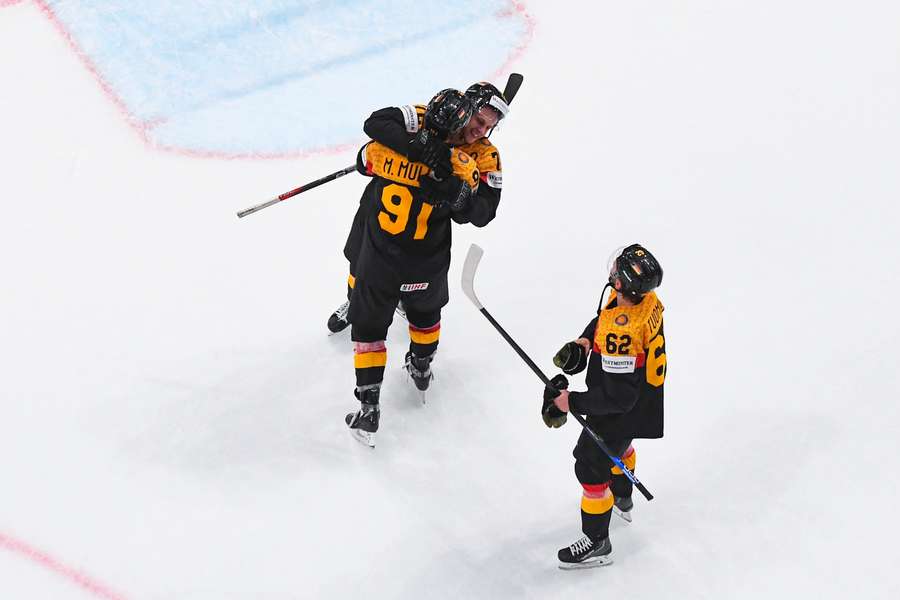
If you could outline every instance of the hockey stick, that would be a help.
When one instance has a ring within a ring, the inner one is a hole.
[[[507,82],[503,91],[503,95],[507,103],[510,104],[517,93],[522,84],[524,79],[523,75],[516,73],[511,73],[508,78]]]
[[[343,176],[355,170],[355,164],[297,188],[284,193],[272,199],[262,203],[237,212],[238,218],[242,218],[287,199],[331,181]],[[523,82],[524,78],[520,73],[510,73],[503,92],[507,104],[512,102]]]
[[[238,219],[248,215],[273,205],[277,203],[336,179],[356,170],[356,165],[354,164],[309,183],[284,193],[272,199],[265,202],[237,212]]]
[[[548,378],[484,307],[475,294],[474,285],[474,279],[478,265],[483,255],[483,249],[473,243],[469,249],[464,263],[462,277],[462,288],[466,295],[538,377],[542,380],[545,385],[555,389]],[[609,458],[635,486],[648,501],[653,499],[653,495],[649,491],[624,464],[620,457],[616,456],[605,443],[589,426],[582,416],[571,411],[570,414],[578,421],[589,435]]]

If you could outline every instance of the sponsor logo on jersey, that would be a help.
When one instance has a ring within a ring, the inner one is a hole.
[[[418,130],[418,118],[415,107],[411,105],[406,105],[399,108],[403,114],[407,132],[412,133],[416,133]]]
[[[428,288],[429,284],[428,282],[423,282],[421,283],[410,283],[402,284],[400,288],[400,292],[407,292],[420,291],[424,290]]]
[[[624,326],[628,324],[629,320],[627,315],[625,314],[621,314],[615,318],[615,324],[619,326]]]
[[[502,189],[502,172],[498,171],[487,172],[485,180],[488,186],[497,189]]]
[[[602,371],[609,373],[634,373],[637,359],[637,356],[622,356],[601,354],[602,366]]]

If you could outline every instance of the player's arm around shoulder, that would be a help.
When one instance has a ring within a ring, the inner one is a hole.
[[[423,127],[425,106],[421,105],[406,105],[399,107],[386,107],[373,112],[365,122],[363,129],[367,136],[393,150],[406,156],[409,149],[409,143],[413,136]]]

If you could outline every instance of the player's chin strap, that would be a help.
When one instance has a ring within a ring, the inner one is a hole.
[[[599,318],[600,312],[602,311],[603,307],[603,298],[605,294],[607,288],[611,288],[613,286],[608,282],[607,282],[604,287],[602,292],[601,293],[600,301],[598,305],[597,313],[598,315],[598,320]]]

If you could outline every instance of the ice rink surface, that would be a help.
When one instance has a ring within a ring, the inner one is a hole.
[[[0,599],[589,598],[896,598],[900,593],[893,548],[898,529],[898,325],[894,317],[900,184],[900,6],[893,2],[721,1],[594,2],[573,7],[549,2],[437,3],[199,2],[186,14],[174,3],[48,2],[0,0],[0,167],[4,184],[0,225],[0,473]],[[364,181],[354,174],[239,221],[234,212],[352,163],[365,115],[381,106],[425,101],[434,90],[487,78],[501,83],[512,69],[527,76],[511,114],[492,137],[503,157],[505,188],[497,219],[484,229],[459,226],[432,392],[423,408],[400,368],[408,336],[397,322],[390,333],[379,447],[369,451],[349,438],[342,417],[355,407],[350,336],[326,336],[325,319],[343,298],[346,267],[341,251]],[[471,241],[486,248],[477,282],[481,301],[546,371],[558,346],[580,333],[594,313],[609,252],[633,240],[651,248],[663,264],[668,364],[665,439],[637,442],[638,474],[657,499],[637,499],[633,525],[612,521],[613,566],[568,574],[556,568],[555,550],[580,538],[579,487],[569,455],[579,427],[546,430],[539,417],[541,384],[458,290],[461,259]]]

